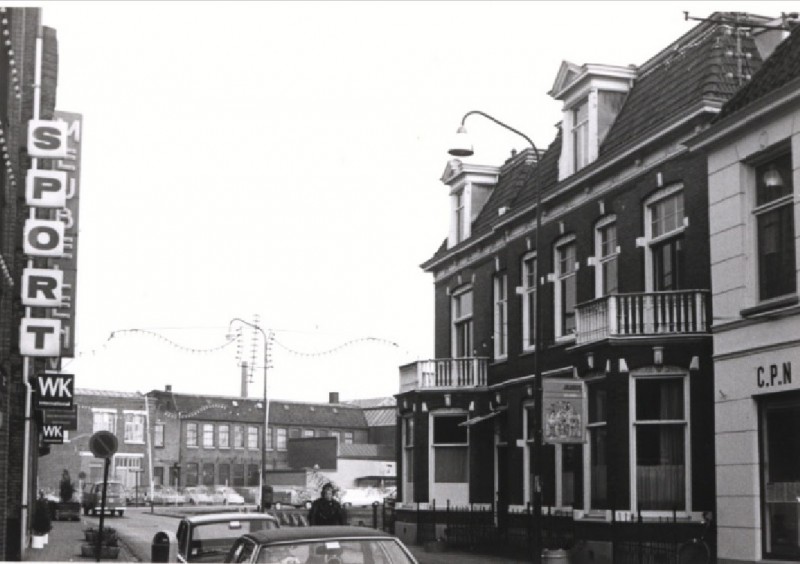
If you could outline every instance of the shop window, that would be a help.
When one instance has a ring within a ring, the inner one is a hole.
[[[761,478],[764,497],[762,506],[764,557],[772,559],[800,560],[800,493],[800,435],[796,432],[800,427],[800,401],[795,400],[791,402],[782,401],[766,404],[761,413],[762,455]]]

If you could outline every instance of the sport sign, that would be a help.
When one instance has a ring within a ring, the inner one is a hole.
[[[95,457],[108,459],[114,456],[118,448],[118,441],[116,436],[109,431],[98,431],[91,436],[89,442],[89,448]]]

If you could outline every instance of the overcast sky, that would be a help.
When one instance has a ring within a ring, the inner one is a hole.
[[[323,402],[333,390],[344,400],[391,395],[398,392],[398,365],[433,356],[433,279],[419,268],[444,240],[448,227],[448,190],[439,180],[449,158],[446,149],[465,111],[481,109],[525,132],[544,150],[554,137],[562,106],[548,95],[561,62],[641,65],[697,23],[684,20],[683,9],[700,18],[720,10],[776,15],[794,8],[789,2],[207,2],[58,2],[25,3],[43,7],[43,23],[57,30],[60,57],[57,109],[83,114],[76,359],[64,361],[64,372],[76,374],[77,387],[147,392],[171,384],[176,392],[239,395],[240,379],[235,345],[201,353],[225,344],[229,319],[259,316],[264,327],[276,331],[269,375],[269,397]],[[525,141],[476,116],[467,123],[477,145],[473,163],[499,164]],[[261,350],[250,395],[262,394]],[[251,355],[249,336],[242,354]]]

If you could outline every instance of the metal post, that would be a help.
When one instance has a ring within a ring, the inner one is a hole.
[[[107,487],[110,462],[110,457],[105,457],[104,476],[101,501],[101,510],[98,531],[98,535],[96,547],[96,561],[99,562],[101,558],[102,544],[104,529],[104,517],[106,505]]]

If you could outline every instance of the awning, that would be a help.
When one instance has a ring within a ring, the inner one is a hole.
[[[507,406],[501,406],[497,408],[497,409],[486,414],[475,417],[461,423],[459,423],[459,426],[471,426],[480,422],[485,421],[494,417],[507,410]]]

